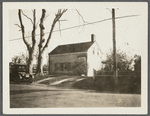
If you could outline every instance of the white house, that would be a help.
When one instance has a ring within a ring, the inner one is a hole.
[[[93,34],[91,36],[91,40],[90,42],[78,43],[73,44],[61,45],[58,46],[53,50],[49,53],[49,74],[73,74],[73,63],[79,61],[83,60],[82,61],[86,62],[87,66],[87,74],[84,74],[88,76],[93,76],[93,70],[99,70],[101,67],[101,61],[102,53],[100,48],[95,40],[95,38]]]

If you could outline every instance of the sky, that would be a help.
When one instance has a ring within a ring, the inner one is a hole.
[[[65,9],[63,8],[69,9],[63,15],[60,20],[66,20],[60,22],[60,29],[64,29],[70,27],[81,25],[84,25],[79,27],[71,29],[54,32],[53,33],[48,47],[45,51],[44,56],[44,64],[47,63],[48,57],[48,53],[52,50],[58,45],[67,44],[78,43],[91,41],[91,34],[94,34],[97,42],[104,56],[113,48],[112,27],[112,20],[109,20],[93,24],[85,25],[83,24],[99,21],[113,17],[111,12],[112,8],[115,8],[115,18],[119,17],[133,15],[138,15],[138,16],[122,18],[115,20],[116,26],[116,44],[117,50],[121,50],[127,53],[129,57],[133,57],[135,54],[142,55],[147,45],[148,35],[147,31],[148,29],[148,7],[147,3],[139,2],[85,2],[75,3],[71,2],[57,3],[59,2],[52,3],[47,3],[32,3],[12,3],[10,8],[8,8],[8,14],[9,20],[8,18],[9,33],[9,60],[10,62],[12,57],[21,53],[27,54],[26,47],[21,38],[22,34],[19,27],[14,24],[20,24],[18,16],[18,8],[21,8],[25,14],[32,18],[32,10],[36,8],[36,17],[38,23],[42,13],[42,8],[46,8],[46,15],[49,15],[44,22],[45,29],[44,32],[49,32],[53,20],[58,9]],[[32,25],[30,21],[26,17],[22,16],[23,18],[23,23],[25,27],[26,35],[30,37],[32,29]],[[58,22],[53,30],[59,30],[59,24]],[[40,34],[39,25],[36,31],[36,34]],[[38,45],[39,37],[40,36],[36,36],[37,43],[36,46]],[[46,33],[44,37],[45,39],[49,36]],[[76,10],[76,9],[80,12],[80,16]],[[84,18],[85,23],[83,22],[82,17]],[[10,41],[14,39],[18,39],[19,40]],[[27,38],[28,41],[32,38]]]

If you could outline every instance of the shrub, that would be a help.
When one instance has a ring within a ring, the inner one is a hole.
[[[77,75],[81,75],[80,76],[83,74],[87,75],[87,63],[83,61],[75,61],[72,66],[73,73]]]

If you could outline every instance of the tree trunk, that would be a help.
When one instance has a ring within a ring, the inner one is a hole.
[[[31,19],[26,15],[25,15],[21,9],[20,10],[19,8],[18,13],[20,24],[22,26],[20,26],[22,33],[22,37],[25,44],[27,48],[29,55],[29,57],[27,67],[27,73],[32,74],[33,60],[35,45],[36,42],[35,37],[36,23],[36,12],[34,8],[33,15],[33,22],[32,20],[32,19]],[[25,38],[25,30],[22,20],[21,13],[22,11],[22,14],[26,17],[31,20],[32,23],[33,24],[32,37],[32,45],[30,44],[29,43]]]
[[[42,54],[43,53],[39,52],[38,59],[38,65],[37,70],[37,74],[42,75],[43,75],[42,65],[43,57],[42,59]]]
[[[52,24],[48,38],[45,45],[43,46],[42,46],[45,41],[44,37],[43,39],[44,33],[44,28],[45,30],[43,23],[45,16],[46,10],[44,9],[42,9],[42,15],[40,21],[40,26],[39,24],[40,28],[40,39],[39,48],[38,63],[37,74],[43,74],[43,69],[42,71],[43,67],[42,64],[43,58],[42,60],[42,55],[44,51],[48,46],[48,44],[51,38],[53,30],[57,21],[60,19],[63,14],[64,13],[68,10],[67,9],[63,10],[64,11],[58,10],[58,13],[56,14]]]
[[[32,74],[33,72],[33,58],[34,54],[33,53],[33,49],[30,48],[29,53],[29,57],[27,67],[27,73]]]
[[[29,55],[28,66],[27,73],[31,74],[32,72],[32,68],[31,70],[32,66],[31,67],[32,63],[32,53],[30,51],[32,50],[29,51]]]
[[[43,54],[42,49],[42,43],[46,40],[42,37],[44,37],[44,28],[45,30],[43,23],[45,16],[46,10],[44,9],[42,9],[42,16],[41,17],[39,27],[40,25],[40,38],[39,49],[38,62],[37,74],[38,74],[42,75],[43,73],[43,71],[41,67],[42,67],[42,52]]]

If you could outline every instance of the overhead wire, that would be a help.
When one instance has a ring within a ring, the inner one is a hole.
[[[111,20],[113,19],[111,18],[106,18],[108,19],[104,19],[102,20],[89,23],[88,23],[81,25],[74,26],[61,29],[62,32],[63,31],[75,28],[88,25],[94,24],[106,21]],[[114,19],[118,19],[131,17],[140,16],[138,15],[130,15],[126,16],[117,17]],[[10,41],[14,41],[22,39],[23,38],[18,38],[9,40]],[[52,32],[56,32],[60,31],[60,30],[55,30]],[[47,33],[43,33],[45,34],[49,34],[51,32],[45,32]],[[31,36],[27,36],[29,37],[24,37],[26,38],[33,37]],[[41,34],[38,34],[34,36],[38,36]]]

